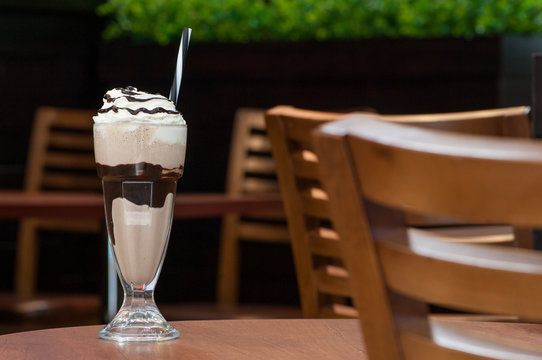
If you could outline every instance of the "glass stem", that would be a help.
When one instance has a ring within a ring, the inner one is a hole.
[[[154,299],[154,289],[147,289],[146,291],[144,286],[132,286],[125,286],[124,291],[125,289],[123,308],[129,308],[133,311],[142,311],[147,310],[152,307],[156,307]]]

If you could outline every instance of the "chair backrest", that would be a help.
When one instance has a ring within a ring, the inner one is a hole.
[[[339,237],[331,224],[327,193],[323,189],[318,171],[318,158],[313,150],[311,132],[316,127],[346,115],[342,113],[324,112],[298,109],[288,106],[278,106],[268,111],[266,115],[267,130],[271,143],[287,217],[292,246],[303,313],[304,317],[357,317],[357,312],[351,305],[348,273],[344,267],[338,243]],[[442,114],[408,115],[378,115],[383,120],[425,127],[441,128],[460,132],[488,134],[498,136],[529,137],[529,109],[524,106],[511,108]],[[427,224],[427,219],[419,217],[414,220]]]
[[[271,193],[279,193],[279,188],[276,176],[276,170],[265,125],[264,110],[253,108],[240,108],[236,111],[232,135],[226,182],[226,193],[232,195]],[[233,214],[226,214],[223,219],[219,257],[217,286],[218,304],[223,308],[234,308],[237,304],[239,289],[239,278],[240,242],[244,241],[288,244],[290,242],[284,212],[268,212]]]
[[[317,165],[318,160],[312,149],[310,133],[312,129],[324,122],[333,120],[345,114],[337,113],[329,113],[297,109],[290,107],[281,106],[269,110],[266,115],[267,130],[270,140],[287,217],[297,277],[299,293],[304,317],[353,317],[358,316],[351,304],[347,273],[342,264],[337,234],[329,222],[329,212],[327,195],[321,187]]]
[[[268,192],[279,192],[279,187],[277,182],[274,162],[272,157],[270,144],[266,132],[265,118],[264,117],[265,111],[261,109],[249,108],[241,108],[236,111],[231,143],[227,176],[226,183],[226,192],[229,194],[244,194]]]
[[[39,107],[36,112],[29,147],[24,188],[26,192],[55,191],[82,191],[97,192],[101,191],[101,183],[97,175],[93,149],[92,118],[96,110],[87,110],[46,107]],[[20,298],[34,296],[37,288],[38,260],[39,247],[37,242],[39,229],[97,233],[101,233],[101,221],[93,219],[73,219],[69,220],[41,218],[37,219],[22,219],[19,225],[15,265],[15,291]]]
[[[96,174],[96,167],[94,159],[92,129],[93,124],[92,117],[96,112],[90,110],[68,109],[49,107],[39,107],[36,112],[32,132],[27,164],[25,180],[25,191],[53,190],[96,191],[101,191],[101,184]]]
[[[324,126],[315,132],[314,139],[326,188],[329,192],[334,224],[341,237],[341,246],[350,275],[354,302],[360,313],[360,322],[370,359],[466,359],[541,358],[541,349],[521,349],[517,339],[484,338],[484,334],[479,334],[467,344],[464,340],[473,335],[456,329],[434,326],[428,321],[426,304],[435,304],[454,309],[479,313],[517,315],[521,320],[542,321],[542,291],[539,285],[542,280],[542,256],[534,251],[510,247],[448,242],[430,232],[406,227],[404,215],[406,211],[440,215],[472,223],[503,224],[532,227],[542,227],[542,143],[527,139],[513,139],[461,134],[409,127],[380,121],[375,117],[354,115]],[[397,307],[397,297],[410,302],[410,306]]]

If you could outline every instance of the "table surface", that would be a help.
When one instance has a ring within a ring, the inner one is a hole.
[[[19,219],[27,217],[86,218],[104,218],[103,198],[101,194],[83,193],[49,192],[32,193],[21,191],[0,190],[0,219]],[[228,213],[268,211],[279,211],[283,209],[282,201],[280,194],[240,195],[231,195],[220,193],[206,193],[188,194],[182,193],[176,196],[174,218],[185,218],[218,217]]]
[[[219,359],[224,360],[305,359],[315,360],[322,359],[367,360],[357,320],[325,319],[289,319],[285,320],[267,319],[251,320],[176,321],[171,323],[182,333],[179,339],[154,343],[138,342],[121,344],[99,339],[97,333],[101,326],[92,326],[52,329],[18,333],[0,336],[0,359],[22,360],[73,359],[91,360],[96,359],[180,359],[184,360]]]
[[[252,319],[242,320],[176,321],[171,323],[182,333],[179,339],[161,342],[149,342],[118,343],[100,339],[96,333],[103,326],[90,326],[50,329],[17,333],[0,336],[0,359],[23,360],[77,359],[81,360],[110,359],[136,360],[141,359],[222,360],[268,360],[285,359],[368,360],[358,321],[354,319]],[[525,359],[542,359],[542,324],[487,321],[460,320],[454,315],[431,317],[432,328],[440,330],[432,335],[442,340],[451,335],[446,341],[450,345],[450,340],[463,349],[465,344],[475,345],[475,351],[484,354],[499,352],[504,358]],[[457,344],[459,334],[470,336]],[[518,352],[522,348],[523,358]]]

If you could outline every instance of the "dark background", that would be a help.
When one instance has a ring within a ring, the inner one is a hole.
[[[368,106],[383,113],[443,112],[529,104],[530,52],[535,51],[529,43],[521,45],[498,38],[467,39],[383,39],[317,42],[238,44],[195,43],[190,45],[181,91],[181,110],[189,125],[189,138],[185,173],[178,192],[223,192],[234,111],[241,106],[268,108],[280,104],[323,110],[346,110]],[[28,1],[4,1],[0,1],[0,188],[21,189],[34,110],[41,105],[98,109],[104,92],[111,87],[132,85],[144,90],[168,95],[178,46],[137,46],[124,42],[105,43],[100,38],[105,19],[96,17],[93,9],[98,0],[80,4],[60,1],[38,5]],[[157,291],[158,301],[212,301],[215,297],[217,253],[220,219],[175,221],[172,231],[170,245]],[[97,264],[103,264],[103,239],[47,233],[41,243],[39,288],[43,291],[103,291],[104,271]],[[243,243],[241,294],[242,302],[282,303],[295,304],[298,300],[290,249],[285,246]],[[13,286],[13,263],[17,222],[0,222],[0,270],[2,274],[0,290],[10,290]]]

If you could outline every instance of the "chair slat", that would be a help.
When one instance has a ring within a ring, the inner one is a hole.
[[[276,171],[275,164],[272,157],[255,156],[248,156],[244,163],[244,169],[246,172],[259,174],[262,175],[275,175]]]
[[[32,221],[33,225],[38,227],[42,229],[55,230],[61,230],[83,232],[94,233],[98,233],[102,231],[102,225],[100,220],[90,221],[86,219],[70,219],[69,223],[62,219],[55,219],[37,218],[33,218]]]
[[[97,113],[93,110],[67,109],[63,109],[51,108],[43,107],[43,112],[47,114],[52,120],[53,118],[52,125],[57,128],[61,128],[71,130],[82,130],[87,131],[92,128],[93,121],[92,117]]]
[[[323,123],[337,119],[344,114],[339,113],[303,110],[285,106],[281,106],[274,109],[277,113],[281,112],[284,114],[283,118],[285,129],[285,134],[288,139],[307,144],[311,144],[311,131]]]
[[[96,177],[91,175],[87,176],[79,175],[75,175],[59,173],[47,173],[43,175],[43,179],[42,184],[43,188],[56,189],[62,189],[71,190],[82,189],[100,191],[101,189],[101,183],[97,179],[97,175]]]
[[[358,318],[359,314],[357,310],[352,306],[341,304],[330,304],[322,307],[320,311],[320,318]]]
[[[261,135],[252,135],[247,141],[247,146],[246,150],[249,151],[264,153],[269,153],[270,155],[271,150],[271,146],[269,140],[267,136]]]
[[[286,223],[284,211],[259,211],[256,213],[241,213],[242,217],[245,219],[251,220],[258,221],[264,220],[269,221],[281,222]]]
[[[55,151],[49,151],[45,156],[45,160],[44,162],[45,166],[49,166],[67,169],[85,169],[92,170],[96,168],[95,158],[93,154],[64,153],[59,152]]]
[[[261,241],[270,242],[278,242],[289,243],[289,235],[286,226],[282,225],[259,223],[244,222],[240,222],[239,225],[238,236],[243,239],[254,240],[256,239]]]
[[[271,179],[257,178],[252,177],[250,178],[246,178],[243,183],[242,186],[243,193],[249,194],[254,193],[279,192],[279,186],[276,180]]]
[[[89,135],[70,133],[52,132],[49,136],[49,146],[59,148],[75,149],[93,151],[94,147],[93,138],[91,134]]]
[[[495,246],[470,244],[448,243],[434,240],[436,246],[444,245],[443,254],[456,262],[443,261],[437,253],[434,257],[426,250],[423,255],[412,251],[405,245],[391,244],[383,242],[377,245],[383,267],[386,281],[392,289],[406,295],[420,300],[454,308],[490,314],[514,314],[524,319],[542,321],[542,309],[532,301],[533,297],[538,297],[542,300],[542,291],[539,291],[536,285],[542,283],[542,256],[525,249],[515,249],[508,247],[499,250]],[[510,255],[514,250],[516,261],[523,261],[516,268],[518,273],[522,273],[522,287],[517,286],[518,277],[499,269],[506,267],[505,262],[511,260]],[[514,289],[514,296],[501,296],[503,289]],[[465,279],[476,279],[476,281],[465,281]],[[479,290],[482,283],[483,291]],[[408,266],[408,272],[403,270]]]
[[[314,230],[309,233],[308,241],[310,250],[313,254],[337,258],[341,258],[342,256],[339,241],[339,237],[335,230],[330,229],[320,228],[318,230]]]
[[[313,152],[306,150],[302,150],[304,151],[294,153],[292,156],[293,168],[295,176],[301,178],[306,179],[310,179],[319,180],[318,160],[316,156]]]
[[[331,265],[328,265],[323,267],[316,269],[314,273],[316,286],[319,291],[323,293],[344,296],[350,296],[350,290],[348,280],[348,272],[343,268]]]
[[[307,215],[323,219],[328,219],[330,216],[329,201],[327,195],[323,190],[316,188],[311,188],[301,193],[301,197],[303,204],[304,211]]]

